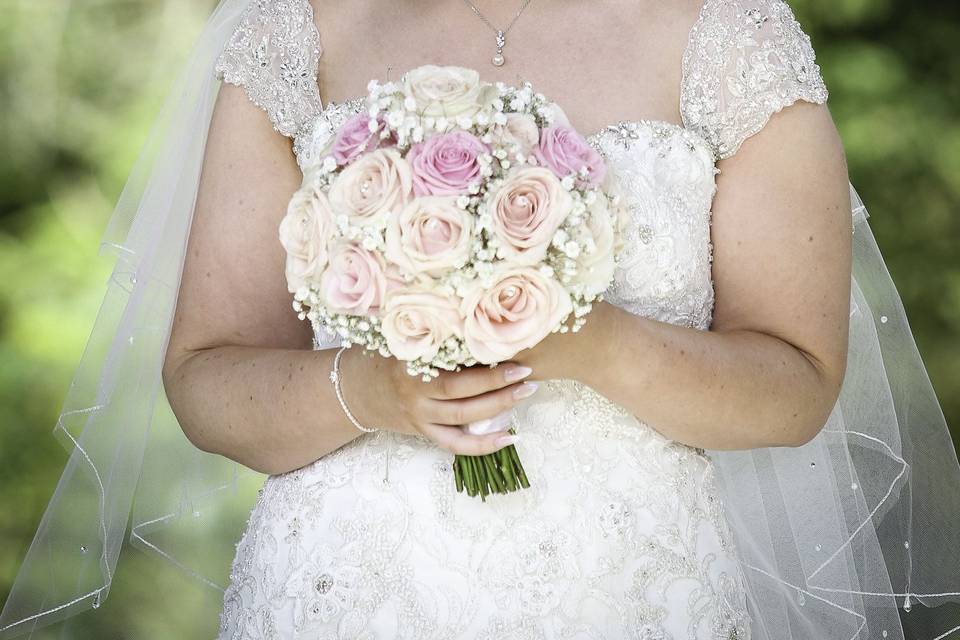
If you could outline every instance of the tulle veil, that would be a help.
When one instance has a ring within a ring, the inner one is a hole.
[[[100,311],[54,430],[71,455],[0,616],[0,638],[19,636],[101,604],[108,594],[124,540],[179,568],[213,591],[224,589],[227,567],[215,559],[229,558],[244,520],[225,516],[248,509],[259,476],[228,460],[198,451],[184,437],[164,395],[161,372],[194,207],[207,132],[219,84],[213,72],[214,61],[251,0],[222,0],[214,11],[147,139],[102,238],[101,252],[116,259]],[[870,229],[866,209],[851,184],[854,262],[847,375],[838,401],[821,433],[804,447],[711,453],[746,579],[754,640],[844,640],[905,637],[901,617],[919,604],[928,607],[960,601],[960,467],[944,418],[915,344],[902,305]],[[945,613],[923,640],[941,640],[960,629],[960,621]],[[332,348],[334,342],[320,340],[315,348]]]

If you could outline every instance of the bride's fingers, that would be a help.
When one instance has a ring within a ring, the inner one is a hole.
[[[428,423],[420,426],[421,432],[442,448],[453,454],[476,456],[490,454],[517,441],[519,436],[509,434],[506,430],[482,435],[474,435],[464,432],[460,427]]]
[[[531,368],[510,362],[504,362],[492,368],[485,366],[476,366],[463,369],[457,372],[442,370],[439,375],[428,383],[427,396],[439,400],[445,400],[465,398],[479,395],[489,391],[502,388],[520,381],[529,376],[532,372]]]
[[[472,422],[485,420],[504,412],[510,409],[520,401],[532,395],[537,389],[537,383],[527,381],[522,383],[514,383],[509,386],[468,398],[445,400],[427,399],[424,409],[426,416],[426,421],[444,425],[464,425]]]

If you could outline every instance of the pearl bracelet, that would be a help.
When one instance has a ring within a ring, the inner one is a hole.
[[[340,385],[341,379],[340,368],[339,368],[341,356],[349,347],[341,347],[334,358],[333,367],[329,377],[334,386],[336,396],[344,412],[352,424],[361,431],[366,432],[373,432],[379,429],[373,428],[366,427],[360,424],[348,408],[342,393]]]

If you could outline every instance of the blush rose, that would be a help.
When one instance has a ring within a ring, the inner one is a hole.
[[[331,254],[329,264],[322,274],[320,284],[321,296],[326,307],[332,312],[353,315],[378,315],[388,284],[385,260],[379,253],[368,250],[354,243],[346,242],[335,246]]]
[[[460,308],[464,321],[464,339],[467,347],[479,363],[493,364],[510,359],[522,350],[533,347],[553,331],[572,311],[572,304],[568,293],[555,278],[544,276],[539,270],[529,267],[503,269],[489,289],[477,284],[464,297]]]
[[[490,199],[488,208],[492,219],[492,230],[499,243],[498,255],[519,265],[533,265],[544,259],[553,236],[571,210],[573,200],[569,192],[564,189],[556,175],[548,169],[541,167],[525,167],[511,172]]]
[[[412,173],[409,165],[394,148],[375,150],[362,155],[346,167],[335,179],[329,190],[329,200],[336,214],[345,214],[352,225],[363,226],[383,224],[391,212],[397,213],[413,198]]]
[[[463,323],[458,306],[459,300],[427,290],[414,288],[400,288],[391,292],[385,303],[381,329],[389,350],[398,359],[410,361],[420,358],[428,362],[436,356],[442,346],[449,338],[463,336]]]
[[[473,237],[473,223],[472,216],[456,204],[456,196],[424,196],[413,200],[396,216],[391,216],[387,225],[385,255],[388,261],[395,264],[410,275],[425,274],[434,277],[439,277],[452,270],[461,267],[468,261]]]

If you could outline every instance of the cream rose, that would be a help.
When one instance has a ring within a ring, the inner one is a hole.
[[[459,300],[426,290],[414,288],[400,288],[392,291],[386,300],[381,326],[381,331],[392,354],[400,360],[410,361],[421,358],[428,363],[435,357],[447,339],[463,336],[463,323],[458,307]]]
[[[576,283],[582,284],[585,296],[595,296],[601,294],[608,288],[616,266],[615,255],[619,250],[622,243],[618,227],[620,222],[616,217],[616,212],[608,206],[608,199],[600,194],[589,208],[589,215],[579,231],[591,240],[594,248],[592,252],[581,251],[576,260],[577,270]]]
[[[327,197],[313,186],[305,186],[296,192],[289,203],[286,214],[279,226],[279,239],[286,252],[286,262],[285,271],[288,289],[292,293],[310,282],[319,281],[320,276],[328,261],[328,243],[331,237],[333,228],[333,214]]]
[[[450,270],[462,267],[469,260],[473,226],[472,216],[456,204],[457,196],[425,196],[414,199],[396,216],[390,217],[386,231],[385,258],[413,276],[422,273],[435,277],[440,277]]]
[[[464,338],[467,347],[479,363],[493,364],[510,359],[520,351],[533,347],[553,331],[572,311],[570,296],[556,279],[545,276],[535,268],[520,267],[501,270],[492,287],[484,288],[478,283],[465,296],[460,308],[464,320]]]
[[[395,149],[378,149],[360,156],[344,169],[335,179],[329,190],[329,199],[335,213],[346,215],[351,224],[359,226],[382,224],[391,212],[398,212],[413,198],[412,173],[408,164]]]
[[[507,113],[505,124],[496,124],[491,129],[492,143],[512,153],[515,147],[518,152],[526,156],[530,155],[538,146],[540,132],[533,115],[522,113]]]
[[[533,265],[543,260],[554,234],[569,213],[573,202],[570,193],[562,187],[560,181],[551,170],[541,167],[525,167],[512,172],[489,200],[488,207],[492,220],[492,230],[499,243],[498,255],[520,265]]]
[[[416,112],[426,117],[445,117],[453,119],[459,116],[472,116],[480,110],[486,96],[486,86],[480,80],[479,73],[475,70],[452,66],[425,65],[405,73],[403,83],[405,95],[416,102]]]

